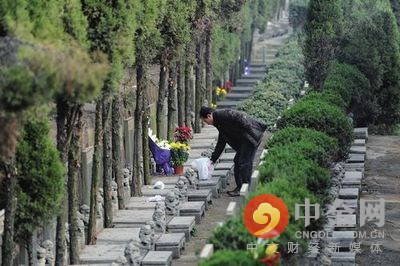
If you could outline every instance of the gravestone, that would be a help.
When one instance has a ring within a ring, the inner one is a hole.
[[[173,258],[179,258],[181,254],[181,252],[184,248],[185,244],[185,234],[183,233],[169,233],[167,234],[163,234],[155,243],[155,250],[158,251],[171,251],[172,253]]]
[[[141,227],[141,226],[146,224],[148,221],[152,221],[153,219],[154,210],[119,210],[119,211],[115,213],[113,220],[114,222],[115,228],[136,228]]]
[[[179,215],[182,216],[195,216],[196,220],[196,223],[199,224],[201,220],[205,213],[205,203],[202,201],[193,201],[191,202],[185,202],[181,203],[179,209],[180,207]]]
[[[97,235],[97,239],[96,244],[99,245],[108,245],[125,244],[129,242],[131,240],[135,240],[139,241],[139,236],[140,228],[106,228]]]
[[[171,233],[185,233],[185,235],[186,241],[190,241],[191,236],[191,232],[193,231],[195,224],[195,217],[193,216],[188,216],[186,217],[173,217],[167,226],[167,231]]]
[[[93,158],[93,154],[94,150],[93,147],[89,147],[81,151],[81,174],[82,178],[80,178],[80,194],[81,204],[91,205],[90,204],[90,195],[92,176]]]
[[[157,265],[168,266],[172,265],[172,252],[170,251],[151,251],[143,258],[141,266],[155,266]]]

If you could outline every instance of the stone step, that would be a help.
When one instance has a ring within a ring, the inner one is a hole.
[[[267,68],[265,67],[252,67],[250,66],[248,70],[250,74],[260,74],[265,75],[267,71]]]
[[[215,104],[217,104],[217,108],[221,109],[228,108],[234,108],[238,105],[239,105],[241,101],[237,100],[238,101],[219,101]]]
[[[251,95],[251,93],[238,93],[232,92],[228,94],[227,94],[225,98],[225,100],[243,100],[249,98]]]
[[[244,86],[253,87],[256,83],[260,81],[259,79],[239,79],[236,81],[236,85],[239,86]]]
[[[253,90],[253,88],[251,87],[235,86],[234,88],[233,86],[231,93],[239,93],[248,94],[252,92]]]
[[[194,142],[189,144],[192,150],[200,149],[204,149],[205,150],[211,147],[212,142],[208,141],[209,142]]]
[[[364,163],[365,161],[365,154],[360,154],[350,153],[348,158],[346,162],[349,163]]]
[[[157,265],[168,266],[172,265],[172,262],[173,252],[169,251],[149,251],[143,259],[141,263],[141,266],[155,266]]]
[[[114,214],[113,221],[115,228],[139,228],[144,225],[149,221],[152,221],[153,219],[154,210],[119,210]]]
[[[214,139],[218,136],[218,132],[216,129],[215,132],[211,133],[195,133],[194,136],[194,140],[210,140]]]
[[[250,62],[249,67],[252,68],[258,67],[261,68],[261,67],[265,68],[268,66],[266,64],[260,63],[256,63]]]
[[[171,251],[172,253],[172,259],[176,259],[180,257],[182,252],[185,247],[185,234],[183,233],[167,233],[169,234],[164,234],[159,238],[155,241],[155,250],[158,251]]]
[[[195,217],[193,216],[189,216],[185,217],[173,217],[169,222],[167,225],[167,231],[170,233],[184,233],[185,235],[186,241],[190,241],[191,236],[191,232],[193,231],[195,224]]]
[[[368,128],[366,127],[361,127],[359,128],[354,128],[353,132],[354,136],[354,138],[359,139],[366,139],[367,141],[368,137]]]
[[[365,146],[366,142],[365,139],[355,139],[353,143],[353,146]]]
[[[350,152],[350,153],[357,154],[366,154],[366,147],[364,146],[357,146],[353,145],[352,147],[351,145]]]
[[[346,171],[344,177],[344,179],[356,179],[361,180],[363,176],[363,173],[359,171]]]
[[[242,75],[241,78],[242,79],[252,79],[263,80],[265,77],[265,72],[264,74],[254,73],[249,72],[249,74],[245,75],[247,74]]]

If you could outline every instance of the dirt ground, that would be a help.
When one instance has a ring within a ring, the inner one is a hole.
[[[400,137],[396,136],[370,136],[367,143],[367,158],[365,168],[365,174],[362,185],[361,199],[370,200],[376,200],[382,198],[385,200],[385,223],[381,228],[375,225],[376,220],[367,222],[363,227],[359,228],[360,231],[366,231],[369,237],[357,241],[362,243],[362,253],[356,256],[357,265],[382,265],[389,266],[400,265]],[[382,252],[372,254],[370,248],[372,243],[382,244],[381,248]],[[384,237],[378,238],[372,238],[370,234],[374,229],[385,233]]]

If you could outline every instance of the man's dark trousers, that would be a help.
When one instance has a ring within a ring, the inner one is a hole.
[[[243,183],[247,183],[250,185],[252,170],[253,162],[258,146],[254,147],[248,140],[242,140],[236,151],[236,154],[234,158],[234,175],[237,187],[239,191]]]

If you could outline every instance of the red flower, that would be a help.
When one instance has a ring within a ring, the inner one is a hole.
[[[268,266],[272,266],[279,265],[280,255],[281,257],[280,253],[277,253],[271,256],[265,257],[261,259],[260,258],[260,262]]]
[[[192,131],[189,127],[185,126],[180,126],[175,129],[174,134],[175,141],[183,142],[187,142],[194,137],[192,135]]]

